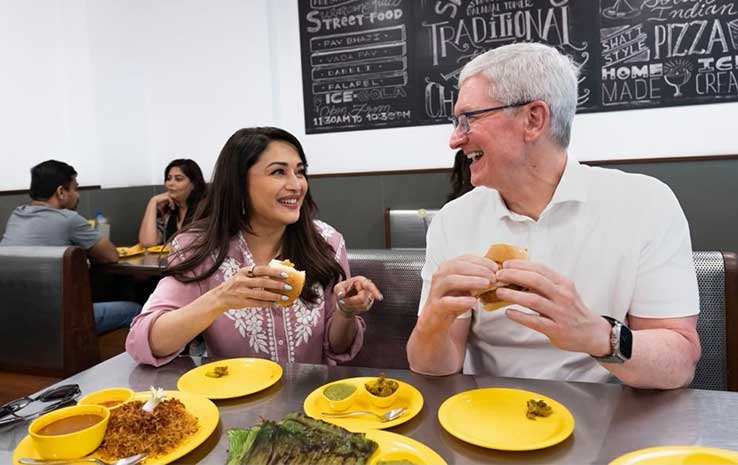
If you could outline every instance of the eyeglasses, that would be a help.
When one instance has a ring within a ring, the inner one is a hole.
[[[78,384],[70,384],[60,386],[47,390],[35,397],[28,396],[18,399],[12,401],[0,406],[0,426],[5,425],[19,421],[33,419],[52,410],[74,403],[75,399],[82,393]],[[25,414],[17,413],[35,402],[52,403],[47,405],[43,405],[41,408]]]
[[[467,134],[471,130],[470,123],[470,118],[475,117],[481,114],[504,109],[522,106],[532,103],[530,101],[529,101],[494,107],[464,112],[457,116],[451,116],[450,119],[454,129],[460,128],[463,134]]]

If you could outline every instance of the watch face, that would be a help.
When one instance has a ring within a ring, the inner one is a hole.
[[[632,354],[632,332],[627,326],[623,325],[620,331],[620,337],[619,350],[622,356],[626,359],[630,359]]]

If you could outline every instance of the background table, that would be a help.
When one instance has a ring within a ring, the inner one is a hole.
[[[215,402],[219,409],[221,418],[219,426],[210,438],[188,455],[177,460],[177,464],[224,464],[227,451],[227,428],[244,427],[259,423],[261,418],[279,419],[289,412],[301,412],[304,398],[317,387],[337,379],[359,376],[374,376],[383,371],[386,375],[412,384],[422,392],[425,402],[422,411],[410,421],[389,430],[419,440],[435,450],[450,464],[606,464],[615,457],[632,450],[659,445],[703,445],[738,450],[738,417],[738,393],[684,389],[671,391],[638,390],[619,385],[457,375],[442,377],[427,377],[404,370],[386,370],[301,364],[288,364],[280,382],[266,390],[250,396]],[[438,422],[437,409],[445,399],[461,391],[490,386],[519,388],[534,391],[553,398],[566,405],[575,417],[576,425],[573,435],[560,444],[543,450],[526,452],[508,452],[485,449],[465,443],[445,432]],[[59,383],[79,383],[84,394],[100,388],[115,386],[129,386],[137,391],[144,391],[153,385],[176,390],[176,381],[185,371],[210,360],[183,356],[160,368],[138,365],[125,353]],[[27,423],[0,430],[0,463],[10,463],[13,448],[26,435]]]
[[[101,264],[94,264],[90,271],[91,291],[94,302],[98,302],[122,300],[135,301],[142,304],[146,301],[155,288],[164,271],[166,254],[148,253],[122,258],[117,263]]]
[[[143,254],[122,258],[117,263],[101,264],[95,264],[92,268],[94,272],[108,273],[118,275],[124,275],[140,277],[147,277],[152,276],[161,277],[166,263],[166,254],[144,252]]]

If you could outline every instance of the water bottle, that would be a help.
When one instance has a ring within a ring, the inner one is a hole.
[[[110,235],[110,225],[107,219],[100,210],[97,210],[95,215],[96,221],[96,228],[100,233],[102,237],[109,239]]]

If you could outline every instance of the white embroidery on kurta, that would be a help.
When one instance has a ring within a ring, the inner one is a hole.
[[[238,272],[241,267],[240,263],[236,259],[232,257],[226,257],[220,266],[219,269],[223,276],[223,282],[229,279],[232,277]]]
[[[259,309],[263,312],[262,314],[267,316],[266,320],[267,324],[267,328],[269,351],[271,360],[278,362],[279,360],[279,355],[277,350],[275,346],[275,341],[277,337],[275,329],[274,313],[269,308]]]
[[[286,347],[288,362],[292,363],[295,361],[294,350],[294,345],[292,342],[293,338],[292,319],[289,315],[290,309],[294,307],[299,302],[301,302],[301,299],[297,299],[291,307],[283,309],[282,319],[283,323],[285,337],[287,341]]]
[[[315,304],[307,304],[302,299],[298,299],[290,309],[294,320],[294,338],[290,340],[290,344],[296,348],[303,344],[308,342],[310,338],[313,334],[313,330],[318,324],[323,304],[323,289],[319,284],[315,284],[312,289],[317,293],[317,299]]]
[[[268,309],[258,308],[229,309],[224,315],[234,322],[234,327],[243,338],[246,339],[251,349],[256,353],[260,353],[269,354],[271,359],[277,359],[273,344],[272,330],[274,326],[270,316],[265,323],[264,315],[269,315]],[[234,276],[242,266],[234,257],[226,257],[220,266],[219,271],[225,281]],[[267,330],[264,329],[266,323]]]
[[[324,240],[329,241],[329,238],[335,234],[336,230],[331,226],[319,220],[315,220],[314,223],[317,228],[319,233],[323,238]]]
[[[341,236],[339,243],[335,250],[336,250],[335,253],[334,257],[336,261],[340,264],[341,262],[341,253],[345,248],[345,241],[343,237]]]
[[[319,220],[315,220],[314,223],[320,235],[328,242],[331,237],[338,232],[331,226]],[[342,235],[339,242],[335,248],[335,253],[334,257],[337,262],[340,263],[341,255],[340,257],[341,252],[345,247],[345,241]]]
[[[284,329],[287,342],[288,361],[293,362],[296,348],[309,342],[314,333],[314,329],[318,326],[320,317],[323,310],[323,304],[324,300],[323,289],[317,282],[312,288],[317,294],[317,299],[315,304],[307,304],[301,299],[297,299],[291,307],[284,309],[283,318]]]
[[[243,308],[241,309],[234,309],[228,310],[225,314],[227,317],[234,321],[234,325],[241,336],[247,340],[252,350],[257,353],[261,352],[266,354],[270,354],[268,337],[264,330],[264,316],[265,312],[259,308]]]
[[[319,323],[325,300],[324,289],[317,282],[312,288],[317,294],[316,303],[308,304],[301,299],[297,299],[291,307],[280,309],[282,315],[277,315],[269,308],[251,308],[231,309],[225,312],[225,316],[234,322],[234,327],[242,338],[246,339],[253,352],[268,354],[273,361],[279,361],[279,352],[276,346],[276,318],[282,318],[287,348],[287,356],[288,362],[295,362],[295,348],[308,343]],[[243,257],[242,263],[232,257],[226,257],[218,269],[218,273],[224,282],[232,277],[246,264],[253,263],[253,258],[244,237],[240,234],[238,245]],[[317,220],[314,223],[318,232],[327,241],[337,232],[334,228],[327,224]],[[345,246],[345,242],[341,236],[335,255],[337,262]]]

